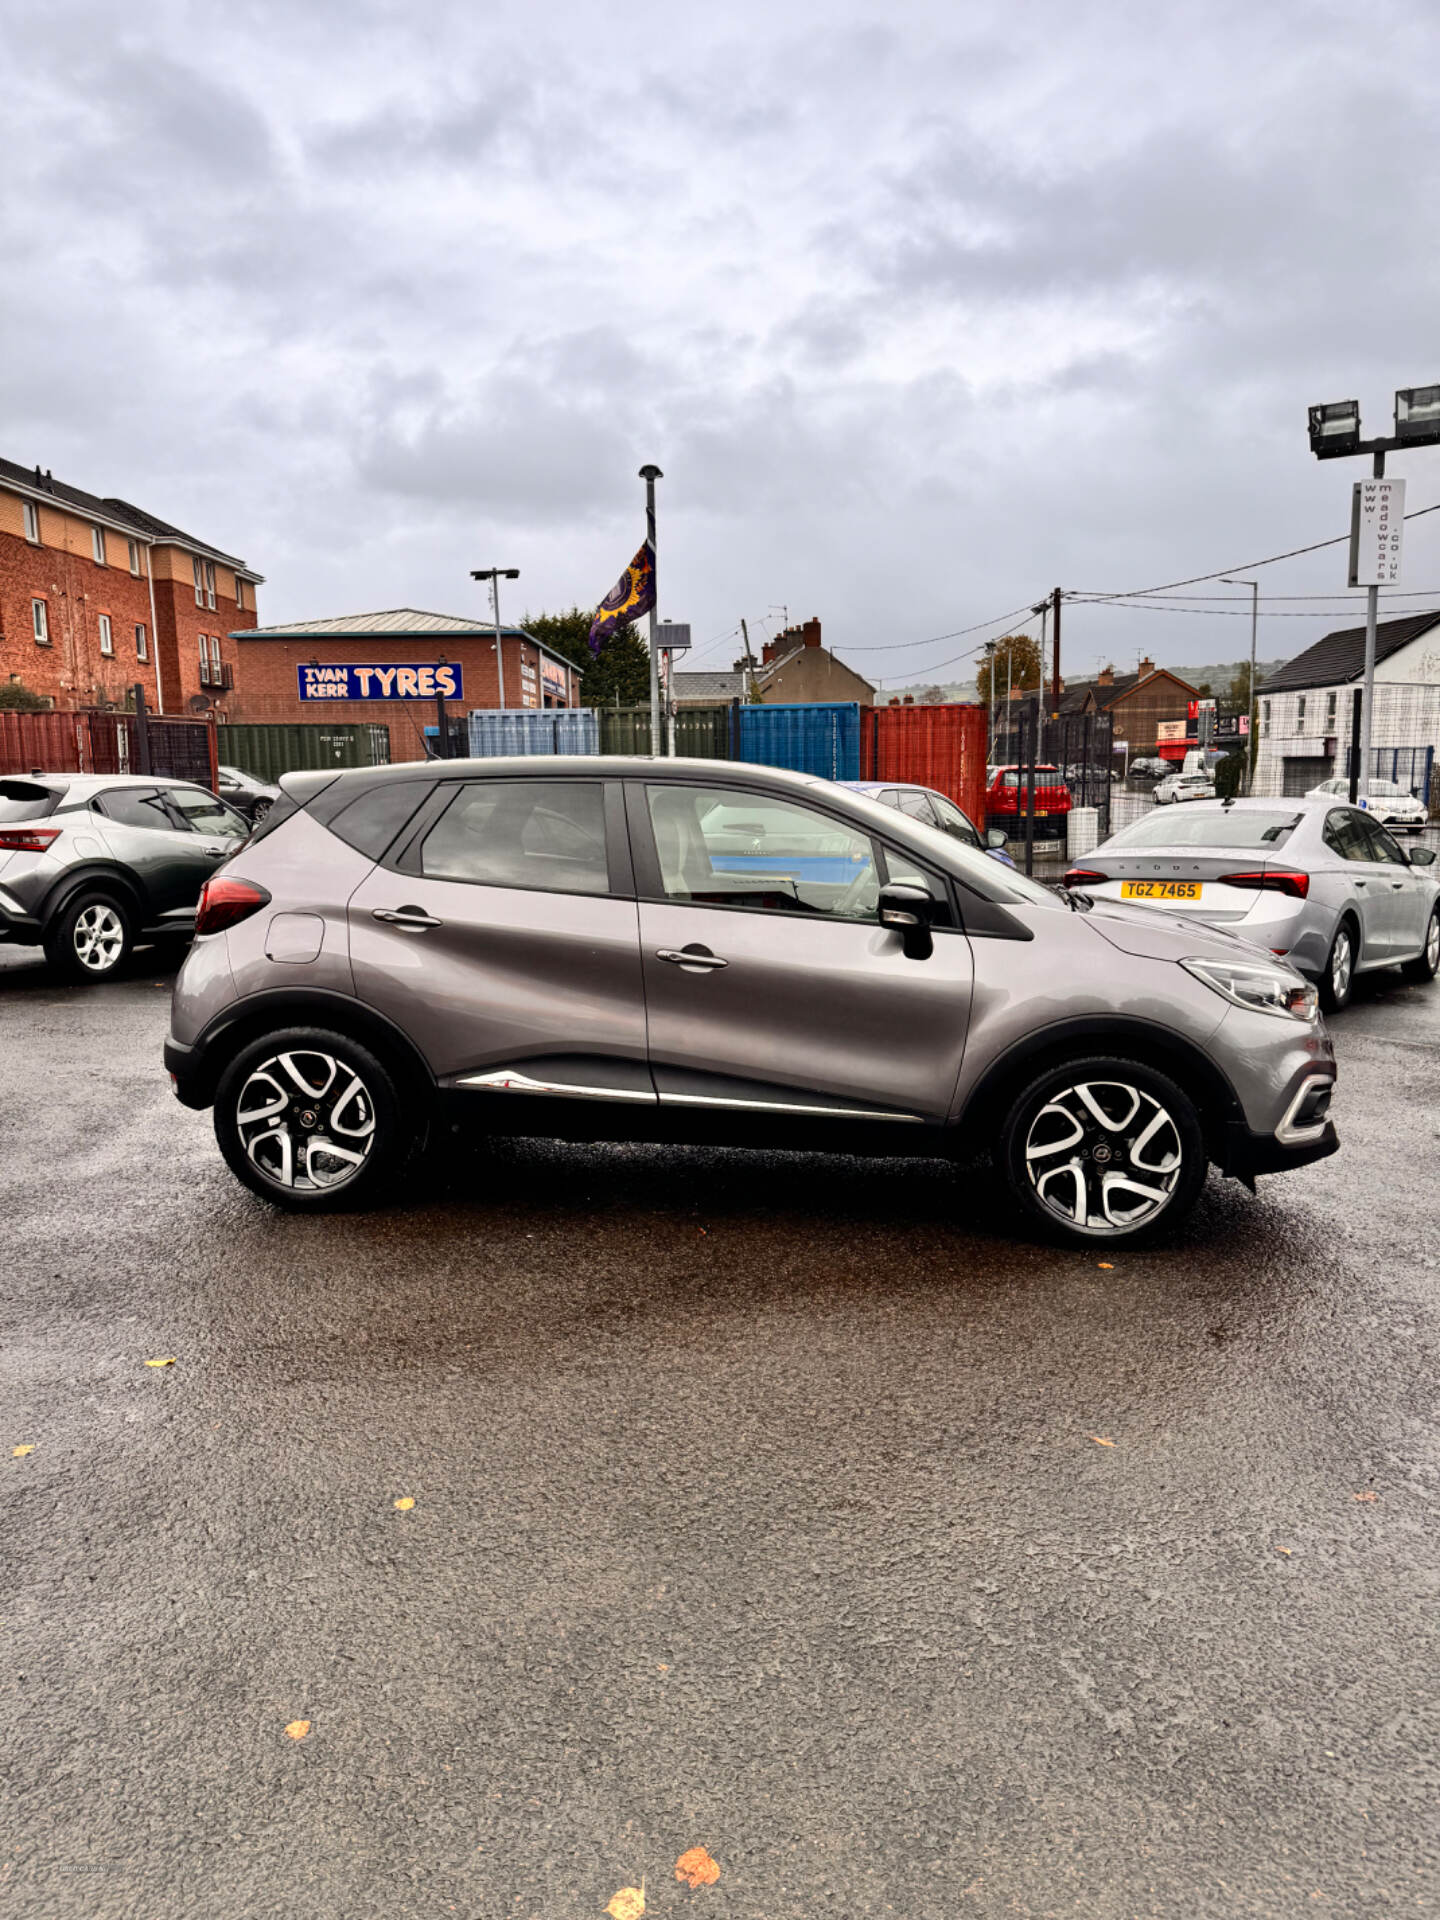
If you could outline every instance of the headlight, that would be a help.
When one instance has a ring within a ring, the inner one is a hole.
[[[1221,959],[1183,959],[1180,964],[1203,983],[1232,1002],[1249,1010],[1265,1012],[1309,1022],[1318,1017],[1318,996],[1316,988],[1290,971],[1261,962]]]

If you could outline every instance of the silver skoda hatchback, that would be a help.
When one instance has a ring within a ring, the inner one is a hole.
[[[218,1144],[236,1178],[275,1204],[308,1212],[359,1205],[393,1190],[439,1119],[497,1133],[954,1157],[990,1152],[1022,1213],[1068,1240],[1115,1245],[1179,1225],[1212,1164],[1245,1182],[1334,1153],[1332,1047],[1307,980],[1225,932],[1153,911],[1043,888],[936,829],[824,780],[730,762],[570,757],[429,763],[287,777],[268,819],[204,889],[193,947],[177,981],[165,1061],[183,1103],[213,1109]]]

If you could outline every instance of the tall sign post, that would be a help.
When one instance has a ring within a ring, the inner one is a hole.
[[[658,581],[656,543],[655,482],[664,476],[655,464],[648,464],[639,469],[639,475],[646,483],[646,542],[649,552],[651,571],[651,597],[648,622],[650,685],[650,743],[651,757],[661,757],[659,658],[657,631],[657,615]]]
[[[1374,682],[1379,587],[1397,584],[1400,577],[1401,543],[1404,515],[1404,482],[1385,479],[1385,455],[1389,451],[1440,443],[1440,384],[1395,392],[1395,435],[1362,441],[1358,400],[1319,404],[1307,410],[1311,451],[1320,459],[1373,455],[1373,478],[1355,485],[1352,502],[1349,584],[1368,588],[1358,769],[1352,756],[1350,798],[1362,801],[1368,794],[1373,726]]]

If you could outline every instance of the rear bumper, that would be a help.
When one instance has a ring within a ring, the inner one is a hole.
[[[164,1068],[171,1077],[174,1092],[183,1105],[200,1110],[212,1103],[213,1090],[202,1076],[196,1048],[167,1037],[163,1050]]]
[[[0,941],[8,941],[18,944],[38,944],[43,936],[43,928],[39,920],[24,910],[13,896],[0,887]]]

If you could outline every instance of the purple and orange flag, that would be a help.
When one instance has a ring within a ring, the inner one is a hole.
[[[598,654],[605,640],[621,626],[629,624],[655,606],[655,573],[653,553],[647,541],[637,552],[616,584],[601,602],[589,631],[588,642],[592,653]]]

